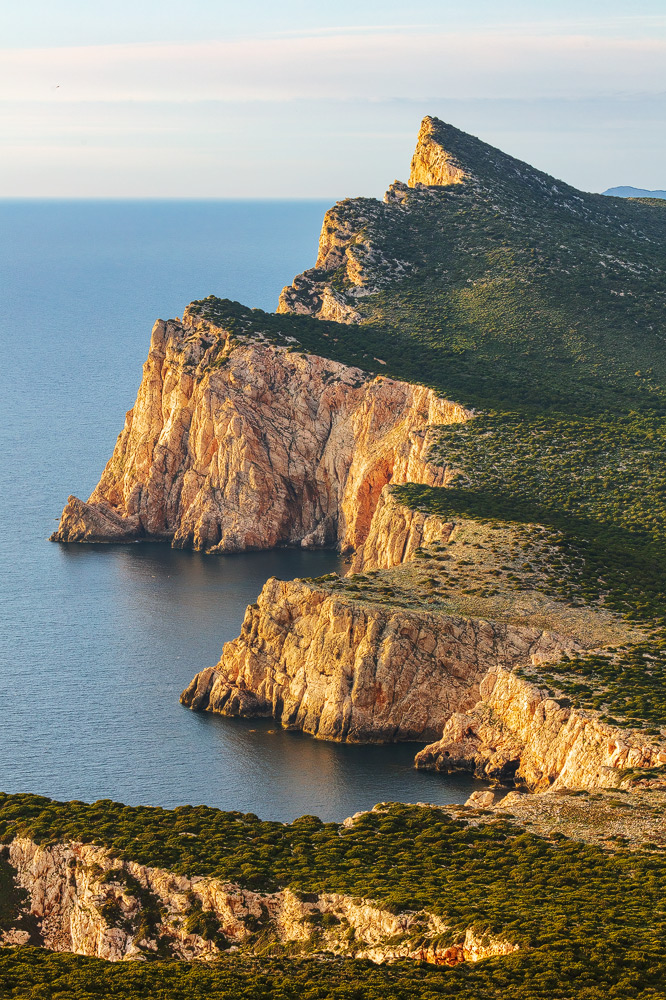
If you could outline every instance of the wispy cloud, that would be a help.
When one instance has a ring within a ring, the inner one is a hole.
[[[352,30],[306,36],[178,44],[160,43],[0,51],[0,100],[20,102],[50,100],[62,102],[171,101],[288,101],[298,99],[352,99],[381,100],[392,97],[416,99],[432,96],[468,97],[503,96],[580,97],[623,92],[654,92],[666,90],[666,39],[658,37],[633,39],[575,34],[542,34],[507,32],[476,34],[390,29],[366,32]]]

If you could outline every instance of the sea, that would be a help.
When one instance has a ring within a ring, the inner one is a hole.
[[[281,287],[314,262],[321,221],[328,201],[91,201],[0,200],[0,341],[0,791],[34,793],[62,800],[105,800],[169,807],[187,803],[255,813],[262,818],[287,822],[306,813],[336,821],[381,801],[461,803],[481,782],[416,771],[411,764],[419,743],[364,746],[329,743],[282,729],[272,720],[239,720],[192,712],[179,704],[179,695],[197,671],[218,661],[224,642],[237,636],[247,604],[254,602],[267,577],[315,576],[341,568],[335,552],[305,552],[295,549],[217,557],[171,549],[166,543],[119,546],[62,545],[49,542],[69,493],[86,499],[96,484],[135,397],[154,319],[180,316],[187,303],[211,293],[274,311]]]

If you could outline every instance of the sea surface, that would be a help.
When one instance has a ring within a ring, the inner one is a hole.
[[[97,481],[136,394],[154,320],[180,315],[187,302],[213,293],[274,311],[281,287],[314,261],[325,202],[0,201],[0,336],[2,343],[0,386],[0,790],[91,801],[102,798],[153,805],[206,804],[285,821],[307,813],[338,820],[383,800],[461,802],[481,783],[417,772],[411,766],[418,745],[355,746],[331,744],[282,730],[273,722],[236,720],[189,712],[177,699],[196,671],[217,661],[224,642],[237,636],[246,605],[253,602],[267,577],[316,576],[339,568],[335,553],[290,550],[217,557],[172,550],[167,545],[65,546],[47,542],[70,492],[87,499]]]

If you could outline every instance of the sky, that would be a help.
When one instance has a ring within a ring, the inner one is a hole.
[[[666,189],[666,0],[577,0],[465,0],[380,0],[320,2],[253,0],[118,0],[104,5],[86,0],[25,0],[0,7],[0,197],[339,198],[349,195],[380,196],[394,178],[406,179],[420,119],[433,114],[587,191],[619,185]]]

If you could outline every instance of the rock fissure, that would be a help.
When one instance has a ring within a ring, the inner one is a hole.
[[[87,502],[70,496],[54,540],[88,542],[132,541],[142,538],[171,539],[174,546],[225,552],[290,545],[313,547],[336,545],[343,550],[356,550],[366,536],[383,486],[410,480],[436,484],[441,472],[425,458],[420,426],[467,420],[472,413],[424,388],[378,376],[373,379],[359,370],[313,355],[295,356],[287,350],[250,339],[233,345],[227,332],[213,328],[223,347],[224,366],[210,368],[205,378],[196,383],[183,367],[183,356],[198,368],[207,363],[201,337],[211,326],[186,310],[182,323],[157,321],[137,400],[99,484]],[[219,409],[212,405],[213,397],[224,401]]]

